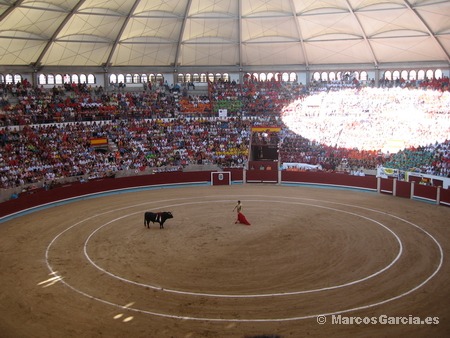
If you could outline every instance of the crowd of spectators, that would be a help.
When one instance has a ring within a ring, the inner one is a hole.
[[[171,167],[182,168],[189,164],[215,164],[227,167],[242,165],[247,155],[249,136],[249,121],[230,120],[225,124],[214,120],[196,119],[139,120],[84,123],[68,123],[58,126],[54,124],[49,125],[27,126],[19,130],[1,130],[0,135],[0,162],[1,188],[8,188],[45,181],[51,181],[57,178],[75,176],[93,178],[109,176],[120,170],[143,170],[148,167],[152,168]],[[92,138],[106,138],[118,147],[114,150],[101,151],[91,144]]]
[[[441,143],[430,144],[426,146],[412,147],[408,149],[404,149],[392,155],[385,161],[384,166],[390,168],[400,169],[401,170],[418,172],[438,176],[450,177],[450,140],[447,140]]]
[[[412,90],[397,88],[392,89],[380,88],[345,89],[326,93],[322,92],[298,99],[284,108],[281,114],[283,121],[292,129],[300,135],[323,144],[335,145],[344,148],[353,148],[357,146],[359,150],[367,150],[380,149],[384,151],[391,151],[395,142],[400,149],[427,144],[431,140],[438,140],[443,141],[450,136],[450,92]]]
[[[176,94],[168,90],[163,86],[155,86],[154,90],[138,91],[128,91],[120,90],[106,91],[101,87],[94,87],[85,85],[69,86],[56,86],[50,90],[39,87],[33,87],[26,81],[19,86],[1,86],[3,99],[0,108],[0,126],[7,126],[54,123],[92,121],[102,121],[106,120],[173,117],[177,115],[181,109]],[[19,90],[16,88],[24,88]]]
[[[294,99],[302,95],[306,94],[305,86],[295,83],[283,83],[275,80],[261,82],[252,80],[251,78],[246,78],[242,84],[226,81],[218,81],[210,84],[209,89],[210,96],[213,103],[213,111],[216,112],[220,109],[227,109],[228,112],[233,115],[239,114],[249,116],[279,116],[280,111]]]
[[[179,170],[192,163],[213,164],[225,167],[242,166],[246,164],[252,125],[281,126],[279,147],[280,161],[319,164],[326,170],[337,170],[344,164],[349,170],[374,169],[379,165],[446,176],[450,175],[450,141],[408,147],[397,153],[386,153],[372,145],[353,147],[336,141],[340,139],[363,137],[365,145],[370,136],[381,137],[369,128],[379,122],[381,133],[388,129],[387,120],[401,125],[403,118],[391,110],[381,121],[369,121],[367,116],[376,115],[375,108],[383,112],[391,106],[384,103],[386,93],[373,94],[375,105],[371,107],[362,106],[363,101],[355,101],[358,95],[346,91],[363,90],[356,84],[345,84],[339,91],[334,84],[332,92],[316,85],[310,88],[301,84],[272,81],[261,82],[248,78],[241,84],[225,81],[210,82],[207,94],[194,95],[185,87],[177,91],[154,85],[140,91],[108,90],[84,85],[68,85],[47,89],[33,87],[26,81],[16,85],[1,85],[0,122],[4,127],[0,129],[0,188],[10,188],[65,177],[92,178],[110,176],[121,170],[142,170],[146,168]],[[448,100],[448,80],[423,82],[431,96],[421,96],[420,104],[426,107],[427,115],[418,134],[449,133],[450,117],[448,110]],[[336,132],[331,139],[322,139],[314,135],[308,135],[307,130],[295,130],[295,124],[282,120],[299,107],[299,103],[310,102],[316,93],[323,93],[325,112],[310,104],[311,109],[299,109],[298,125],[308,125],[319,122],[324,128],[319,136],[332,129]],[[115,147],[100,151],[91,144],[92,138],[106,138]],[[407,91],[396,93],[389,100],[411,103],[404,109],[412,109],[411,99]],[[202,110],[195,113],[186,110],[186,101],[195,108],[202,104]],[[217,109],[227,109],[227,118],[217,118]],[[350,116],[358,121],[358,125],[344,125]],[[331,98],[331,92],[341,94],[341,101]],[[281,110],[293,102],[290,110]],[[343,132],[344,128],[350,132],[347,137]],[[346,112],[342,116],[337,111]]]

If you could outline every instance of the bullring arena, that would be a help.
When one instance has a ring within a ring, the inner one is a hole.
[[[450,295],[449,270],[450,209],[444,206],[368,191],[318,186],[292,186],[280,184],[236,184],[221,186],[187,184],[150,186],[87,195],[51,203],[4,218],[0,226],[2,270],[1,310],[0,323],[2,337],[328,337],[399,337],[448,337],[450,332],[448,299]],[[175,217],[166,221],[164,230],[150,222],[150,230],[143,226],[144,211],[171,211]],[[237,200],[242,200],[244,213],[251,225],[235,224],[236,215],[233,209]]]

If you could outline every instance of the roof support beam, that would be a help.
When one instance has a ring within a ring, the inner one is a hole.
[[[5,18],[13,11],[22,4],[25,0],[17,0],[15,3],[4,12],[0,15],[0,22]]]
[[[124,31],[126,27],[136,8],[140,2],[140,0],[135,0],[135,1],[132,7],[128,13],[116,38],[113,44],[110,52],[106,61],[103,68],[107,69],[107,68],[110,63],[115,51],[116,50],[121,38]]]
[[[300,41],[304,59],[305,61],[305,66],[308,70],[309,66],[309,62],[308,57],[306,51],[305,44],[302,33],[298,18],[297,19],[296,9],[294,4],[294,0],[290,0],[290,4],[291,10],[294,15],[294,18],[296,26],[298,36]]]
[[[440,42],[433,33],[430,28],[422,18],[420,15],[412,6],[407,0],[404,0],[404,3],[410,11],[414,13],[414,14],[426,29],[426,30],[429,35],[435,42],[439,47],[444,55],[446,56],[447,62],[449,62],[450,64],[450,57],[449,53],[446,52],[446,50]]]
[[[56,39],[59,34],[66,24],[74,15],[78,10],[84,3],[87,0],[80,0],[68,14],[58,27],[54,33],[48,41],[46,45],[40,54],[35,63],[35,67],[39,67],[40,64],[43,58],[46,54],[49,49]]]
[[[239,78],[241,84],[242,82],[242,71],[241,73],[243,63],[242,60],[242,1],[239,1],[238,4],[237,22],[238,26],[238,56],[240,79]]]
[[[375,68],[378,68],[378,61],[376,57],[372,47],[369,41],[368,40],[367,35],[362,26],[361,23],[355,13],[354,10],[348,0],[345,1],[350,12],[354,18],[357,23],[358,23],[358,28],[359,26],[363,38],[364,38],[366,45],[368,49],[371,53],[373,61]]]
[[[182,44],[182,40],[184,35],[185,28],[188,17],[188,13],[189,13],[192,1],[193,0],[188,0],[187,4],[186,5],[185,14],[183,19],[182,26],[180,30],[180,34],[179,34],[177,47],[174,59],[174,66],[176,70],[177,65],[178,67],[180,53],[181,51]]]

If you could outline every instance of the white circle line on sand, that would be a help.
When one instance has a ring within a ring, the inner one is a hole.
[[[273,200],[251,200],[247,199],[246,202],[264,202],[290,204],[311,206],[348,214],[362,218],[377,224],[385,229],[392,234],[397,241],[399,247],[397,255],[388,265],[377,271],[363,278],[337,285],[314,289],[297,291],[275,293],[253,294],[222,294],[194,292],[179,290],[156,286],[149,284],[141,283],[124,278],[112,273],[101,267],[92,260],[87,251],[88,244],[92,237],[100,230],[106,226],[126,217],[136,214],[137,212],[119,217],[108,222],[95,229],[88,237],[85,242],[83,249],[86,259],[96,268],[102,272],[127,283],[171,293],[198,296],[224,298],[249,298],[264,297],[289,296],[331,290],[346,287],[360,283],[372,278],[388,270],[398,261],[402,254],[403,250],[403,246],[399,237],[390,229],[383,224],[377,221],[367,217],[350,212],[328,207],[314,205],[297,202],[289,202],[285,201],[281,202]],[[207,201],[202,202],[189,202],[164,206],[163,208],[196,204],[203,204]],[[209,200],[208,203],[217,203],[230,202],[230,200],[219,200],[213,201]]]
[[[437,239],[427,231],[418,225],[402,218],[379,210],[336,202],[331,201],[308,199],[310,198],[289,198],[296,199],[327,203],[362,209],[389,216],[395,218],[412,226],[421,231],[426,235],[431,238],[437,247],[440,254],[439,263],[432,273],[420,283],[414,287],[398,295],[373,303],[357,307],[345,309],[333,312],[312,314],[310,315],[281,318],[242,319],[229,318],[212,318],[202,317],[180,316],[169,314],[159,313],[125,306],[111,302],[105,300],[88,294],[71,286],[61,278],[60,281],[75,292],[80,294],[86,297],[111,306],[125,310],[166,318],[197,321],[226,322],[278,322],[293,321],[316,318],[319,316],[325,316],[334,315],[358,311],[382,305],[402,298],[416,291],[428,283],[439,272],[443,265],[444,255],[442,247]],[[73,225],[57,235],[49,244],[45,254],[47,267],[53,275],[59,275],[53,269],[48,261],[48,253],[51,247],[58,238],[64,233],[87,220],[101,215],[97,214]],[[109,211],[101,214],[114,212],[120,210],[136,207],[136,205],[126,207]],[[256,197],[253,195],[226,195],[242,199],[243,196],[247,196]],[[198,198],[218,197],[214,196],[203,196]],[[152,203],[147,202],[138,205],[147,205]],[[190,197],[188,198],[181,198],[191,200],[196,198]],[[283,196],[275,196],[278,198],[287,198]],[[171,199],[166,201],[181,200],[179,199]],[[256,195],[264,197],[264,195]],[[161,200],[157,202],[165,202]]]

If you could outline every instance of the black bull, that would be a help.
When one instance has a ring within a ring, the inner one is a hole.
[[[144,224],[148,229],[150,226],[150,222],[155,223],[155,222],[160,224],[160,229],[164,229],[164,222],[168,219],[173,218],[173,216],[171,212],[160,212],[156,213],[150,212],[145,212],[144,219]]]

